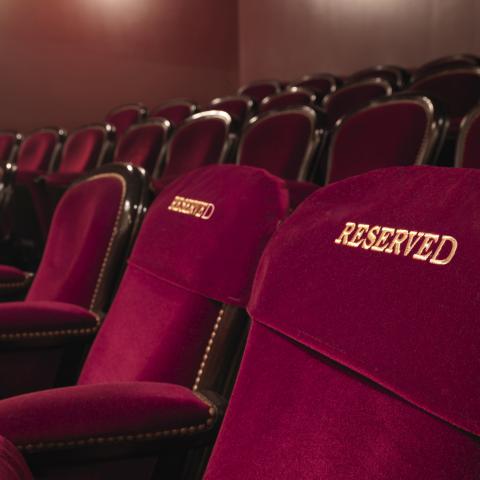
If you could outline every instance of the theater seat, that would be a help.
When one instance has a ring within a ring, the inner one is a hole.
[[[233,118],[234,118],[241,127],[252,115],[256,107],[255,102],[250,97],[239,95],[234,96],[220,97],[211,100],[209,107],[210,109],[219,110],[226,112]]]
[[[391,95],[393,91],[389,83],[380,78],[372,78],[359,81],[352,84],[345,85],[334,92],[326,96],[322,101],[322,105],[327,114],[328,125],[331,129],[341,117],[358,109],[376,99]]]
[[[23,457],[9,440],[3,437],[0,437],[0,478],[3,480],[34,480]]]
[[[0,165],[4,165],[9,162],[14,162],[15,160],[18,149],[24,137],[19,133],[11,131],[0,131]]]
[[[150,118],[156,118],[161,117],[166,119],[175,127],[181,123],[190,116],[194,114],[198,109],[197,105],[193,102],[183,99],[175,99],[160,105],[152,109],[149,114]]]
[[[428,97],[418,95],[398,94],[391,97],[376,101],[343,118],[337,124],[329,146],[326,177],[326,183],[330,183],[377,168],[435,163],[444,140],[448,123],[440,106]]]
[[[259,108],[259,113],[263,113],[267,111],[283,109],[291,107],[295,107],[303,105],[314,107],[316,105],[317,99],[315,93],[303,87],[289,87],[284,91],[264,98],[261,102]]]
[[[314,194],[288,219],[268,245],[261,260],[248,309],[253,323],[235,387],[204,480],[310,479],[337,480],[474,480],[480,477],[480,386],[475,375],[480,367],[478,285],[476,267],[480,246],[477,213],[480,207],[480,172],[457,169],[442,169],[424,166],[380,170],[333,184]]]
[[[463,68],[476,67],[480,66],[480,59],[478,56],[470,54],[457,54],[438,58],[428,62],[419,67],[414,71],[413,80],[415,81],[425,76],[447,70],[458,68]]]
[[[141,104],[125,104],[117,107],[113,109],[106,115],[105,122],[115,127],[116,133],[119,139],[126,131],[129,127],[141,121],[147,117],[148,112],[145,106]]]
[[[0,397],[52,386],[64,382],[65,371],[60,371],[60,367],[66,358],[72,371],[68,377],[71,382],[83,350],[98,329],[102,317],[110,302],[113,288],[121,271],[123,261],[144,210],[146,197],[146,180],[143,173],[131,166],[112,164],[99,169],[71,187],[62,198],[55,211],[42,260],[24,301],[20,302],[5,302],[0,304]],[[0,274],[10,285],[3,285],[2,291],[9,293],[15,288],[24,290],[32,280],[31,275],[10,267],[1,266]]]
[[[236,140],[235,132],[237,127],[236,122],[225,111],[210,110],[204,112],[200,112],[193,115],[176,128],[167,146],[162,170],[158,172],[158,177],[152,181],[152,187],[157,193],[169,183],[179,176],[202,166],[223,163],[228,159]]]
[[[240,165],[247,165],[263,168],[274,174],[286,180],[290,193],[291,206],[294,208],[319,186],[305,181],[309,179],[320,149],[323,145],[324,135],[321,122],[323,118],[319,118],[316,111],[306,105],[285,110],[268,112],[253,118],[249,121],[242,134],[237,151],[236,163]]]
[[[157,119],[145,121],[140,124],[133,125],[127,129],[118,143],[115,150],[113,160],[115,162],[128,163],[144,169],[151,176],[157,171],[160,166],[161,155],[172,130],[170,122],[165,119],[159,118]]]
[[[282,90],[282,86],[280,82],[276,80],[261,80],[257,81],[251,82],[239,88],[238,94],[250,97],[259,103],[266,97],[280,92]]]
[[[159,475],[164,478],[179,478],[178,471],[172,471],[174,457],[182,460],[186,449],[211,443],[224,407],[224,397],[232,381],[233,361],[241,350],[241,340],[247,326],[246,319],[240,314],[249,297],[257,262],[267,242],[287,213],[288,195],[282,181],[260,169],[224,165],[203,168],[186,175],[164,189],[156,198],[145,218],[114,301],[92,346],[76,386],[32,393],[0,401],[0,433],[6,434],[25,453],[33,469],[41,463],[46,479],[64,467],[64,478],[97,478],[99,459],[111,459],[111,470],[101,478],[133,478],[119,461],[142,455],[151,463],[159,457]],[[139,469],[134,476],[138,480],[151,477]],[[71,465],[61,467],[66,455]],[[143,466],[150,472],[152,464]]]
[[[460,129],[456,146],[455,161],[455,167],[476,168],[480,168],[480,107],[475,107],[463,120]]]
[[[353,83],[364,79],[381,78],[389,83],[393,90],[401,90],[408,84],[410,75],[405,68],[392,65],[377,65],[372,67],[360,70],[350,75],[347,79],[347,83]]]
[[[303,77],[299,80],[290,84],[290,86],[295,86],[305,88],[312,91],[317,95],[318,99],[323,99],[327,95],[334,92],[338,88],[342,85],[342,80],[339,78],[333,75],[325,73],[321,73],[319,74],[307,75]]]

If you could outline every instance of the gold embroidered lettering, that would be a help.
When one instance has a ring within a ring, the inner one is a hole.
[[[423,261],[427,261],[430,256],[432,255],[433,251],[429,250],[433,244],[437,242],[439,238],[439,235],[426,233],[425,232],[423,241],[416,254],[412,255],[414,259]]]
[[[348,240],[348,236],[355,230],[356,224],[352,222],[347,222],[345,227],[343,231],[340,236],[336,239],[335,238],[335,243],[339,244],[341,243],[345,245],[347,244]]]
[[[357,247],[364,241],[363,236],[369,229],[369,225],[367,224],[358,224],[357,228],[355,232],[352,237],[347,243],[348,246]]]
[[[438,265],[447,265],[453,258],[456,252],[458,245],[457,240],[453,237],[448,235],[444,235],[434,254],[430,260],[430,263]],[[443,259],[437,259],[444,246],[447,241],[451,244],[451,248],[449,254]]]
[[[172,201],[168,207],[168,210],[188,215],[194,216],[201,219],[207,220],[211,218],[215,210],[215,205],[211,203],[201,201],[183,197],[181,196],[176,196]]]
[[[382,252],[387,248],[388,244],[388,239],[389,237],[394,235],[395,233],[395,229],[387,227],[382,227],[380,234],[377,239],[376,243],[371,247],[371,250],[374,251]]]

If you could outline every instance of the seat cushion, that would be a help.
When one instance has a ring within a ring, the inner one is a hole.
[[[33,478],[31,472],[30,472],[26,463],[22,456],[11,442],[4,437],[0,437],[0,478],[3,480],[32,480]]]
[[[22,449],[31,451],[100,444],[127,443],[156,440],[171,436],[193,435],[209,428],[215,419],[216,410],[207,400],[188,389],[177,385],[148,382],[131,382],[77,386],[53,389],[23,395],[0,401],[0,433],[4,434]]]

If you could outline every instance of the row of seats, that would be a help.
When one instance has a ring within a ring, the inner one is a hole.
[[[119,236],[118,216],[130,215],[130,186],[144,174],[133,166],[111,165],[69,188],[57,207],[44,259],[25,301],[0,303],[1,387],[0,432],[18,447],[3,441],[0,468],[11,470],[5,480],[30,478],[20,451],[37,479],[136,478],[241,479],[308,478],[376,480],[403,479],[473,480],[479,476],[478,382],[472,381],[478,368],[478,295],[474,264],[480,247],[475,222],[480,189],[480,173],[474,170],[415,167],[383,169],[336,182],[311,195],[286,221],[290,203],[285,182],[260,169],[227,165],[202,168],[180,178],[161,191],[146,214],[111,307],[104,318],[94,302]],[[65,273],[72,259],[87,252],[97,258],[86,271],[78,261],[75,282]],[[72,213],[89,198],[89,222],[72,221]],[[33,381],[25,395],[5,387],[28,377]],[[71,355],[90,345],[86,360]],[[236,382],[235,377],[245,337],[247,341]],[[249,329],[243,309],[246,305],[253,322]],[[81,371],[66,380],[65,372]],[[68,288],[59,288],[61,275]],[[57,261],[60,247],[64,264]],[[59,378],[69,386],[59,387]]]

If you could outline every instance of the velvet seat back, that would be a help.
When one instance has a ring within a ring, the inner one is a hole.
[[[15,154],[15,150],[18,146],[22,139],[21,135],[14,132],[6,131],[0,131],[0,163],[5,163],[8,161],[12,160],[12,156]]]
[[[402,96],[372,104],[346,117],[338,124],[330,145],[327,169],[327,183],[333,182],[378,168],[422,164],[433,160],[434,155],[438,152],[438,144],[443,140],[445,125],[445,121],[432,101],[425,97],[400,97]]]
[[[246,96],[237,95],[237,96],[222,97],[216,98],[210,103],[210,108],[223,111],[229,114],[231,117],[236,119],[240,125],[243,125],[253,111],[255,105],[252,99]]]
[[[250,121],[241,138],[237,153],[237,164],[242,165],[248,165],[263,168],[280,177],[291,180],[304,179],[308,170],[308,165],[312,158],[317,140],[316,135],[316,116],[315,111],[308,107],[302,107],[276,112],[269,112]]]
[[[281,478],[381,480],[393,479],[424,480],[474,480],[480,476],[480,385],[476,373],[480,367],[479,280],[477,268],[480,246],[480,172],[463,169],[443,169],[432,167],[410,167],[380,170],[333,184],[311,195],[284,224],[267,247],[261,260],[248,309],[254,321],[235,387],[205,479],[268,479]]]
[[[456,132],[464,116],[480,102],[480,68],[467,68],[448,70],[423,77],[413,83],[409,89],[411,91],[424,93],[430,95],[440,100],[444,105],[450,120],[452,132]]]
[[[354,111],[364,106],[373,100],[393,94],[392,89],[389,83],[379,78],[374,78],[360,81],[350,85],[346,85],[324,98],[323,105],[327,114],[328,125],[332,128],[341,117]]]
[[[281,85],[279,81],[273,80],[267,80],[263,81],[253,82],[242,87],[238,90],[238,94],[248,96],[252,98],[259,103],[266,97],[281,92]]]
[[[175,131],[167,147],[166,164],[162,177],[172,178],[203,166],[222,162],[226,153],[232,121],[231,117],[225,112],[213,110],[199,113],[192,116],[179,127]]]
[[[354,73],[348,77],[348,82],[351,83],[366,79],[380,78],[388,82],[394,90],[398,90],[404,87],[408,76],[407,71],[403,68],[391,65],[380,65],[361,70]]]
[[[190,116],[194,114],[197,110],[197,106],[193,102],[186,100],[174,100],[154,108],[150,113],[150,118],[159,118],[159,117],[167,119],[174,127],[180,124]]]
[[[309,75],[304,77],[300,80],[290,85],[295,86],[306,88],[314,92],[317,96],[320,99],[333,92],[339,87],[341,83],[340,79],[330,74],[318,74],[314,75]]]
[[[32,133],[24,139],[18,151],[16,163],[17,167],[20,172],[47,172],[51,164],[54,155],[59,147],[60,137],[64,132],[54,129],[42,129]]]
[[[106,122],[114,126],[118,137],[121,137],[128,129],[130,127],[145,118],[147,114],[147,110],[143,105],[137,104],[132,104],[128,105],[123,105],[114,109],[108,113],[105,119]]]
[[[283,182],[262,170],[225,165],[203,168],[184,176],[161,191],[148,211],[114,302],[94,343],[84,366],[79,383],[84,384],[124,381],[154,381],[174,383],[192,387],[198,374],[201,361],[213,330],[222,320],[224,303],[243,307],[248,299],[257,262],[265,245],[288,209],[288,196]]]
[[[455,161],[455,167],[480,168],[480,108],[478,107],[471,111],[471,113],[466,116],[462,122],[456,146]]]
[[[93,125],[84,127],[70,133],[64,145],[58,171],[60,173],[80,173],[94,168],[102,161],[102,157],[109,134],[112,130],[111,126],[107,125],[107,129],[104,125]]]
[[[158,162],[162,149],[165,145],[171,129],[170,122],[158,119],[149,122],[131,126],[123,135],[117,145],[114,155],[114,162],[129,163],[145,169],[151,175],[152,175]]]
[[[260,105],[259,111],[262,112],[277,110],[303,105],[310,106],[314,106],[316,101],[316,95],[312,92],[304,88],[296,87],[291,87],[291,88],[283,92],[264,98]]]
[[[465,68],[479,66],[480,64],[480,58],[471,54],[459,54],[442,57],[432,60],[416,69],[414,73],[414,81],[422,77],[430,75],[434,73],[460,68]]]
[[[72,186],[62,197],[55,211],[40,266],[25,301],[56,301],[74,304],[93,309],[98,308],[98,295],[103,288],[104,277],[109,274],[107,268],[118,233],[126,228],[122,224],[127,196],[127,185],[124,177],[113,172],[97,173]]]

